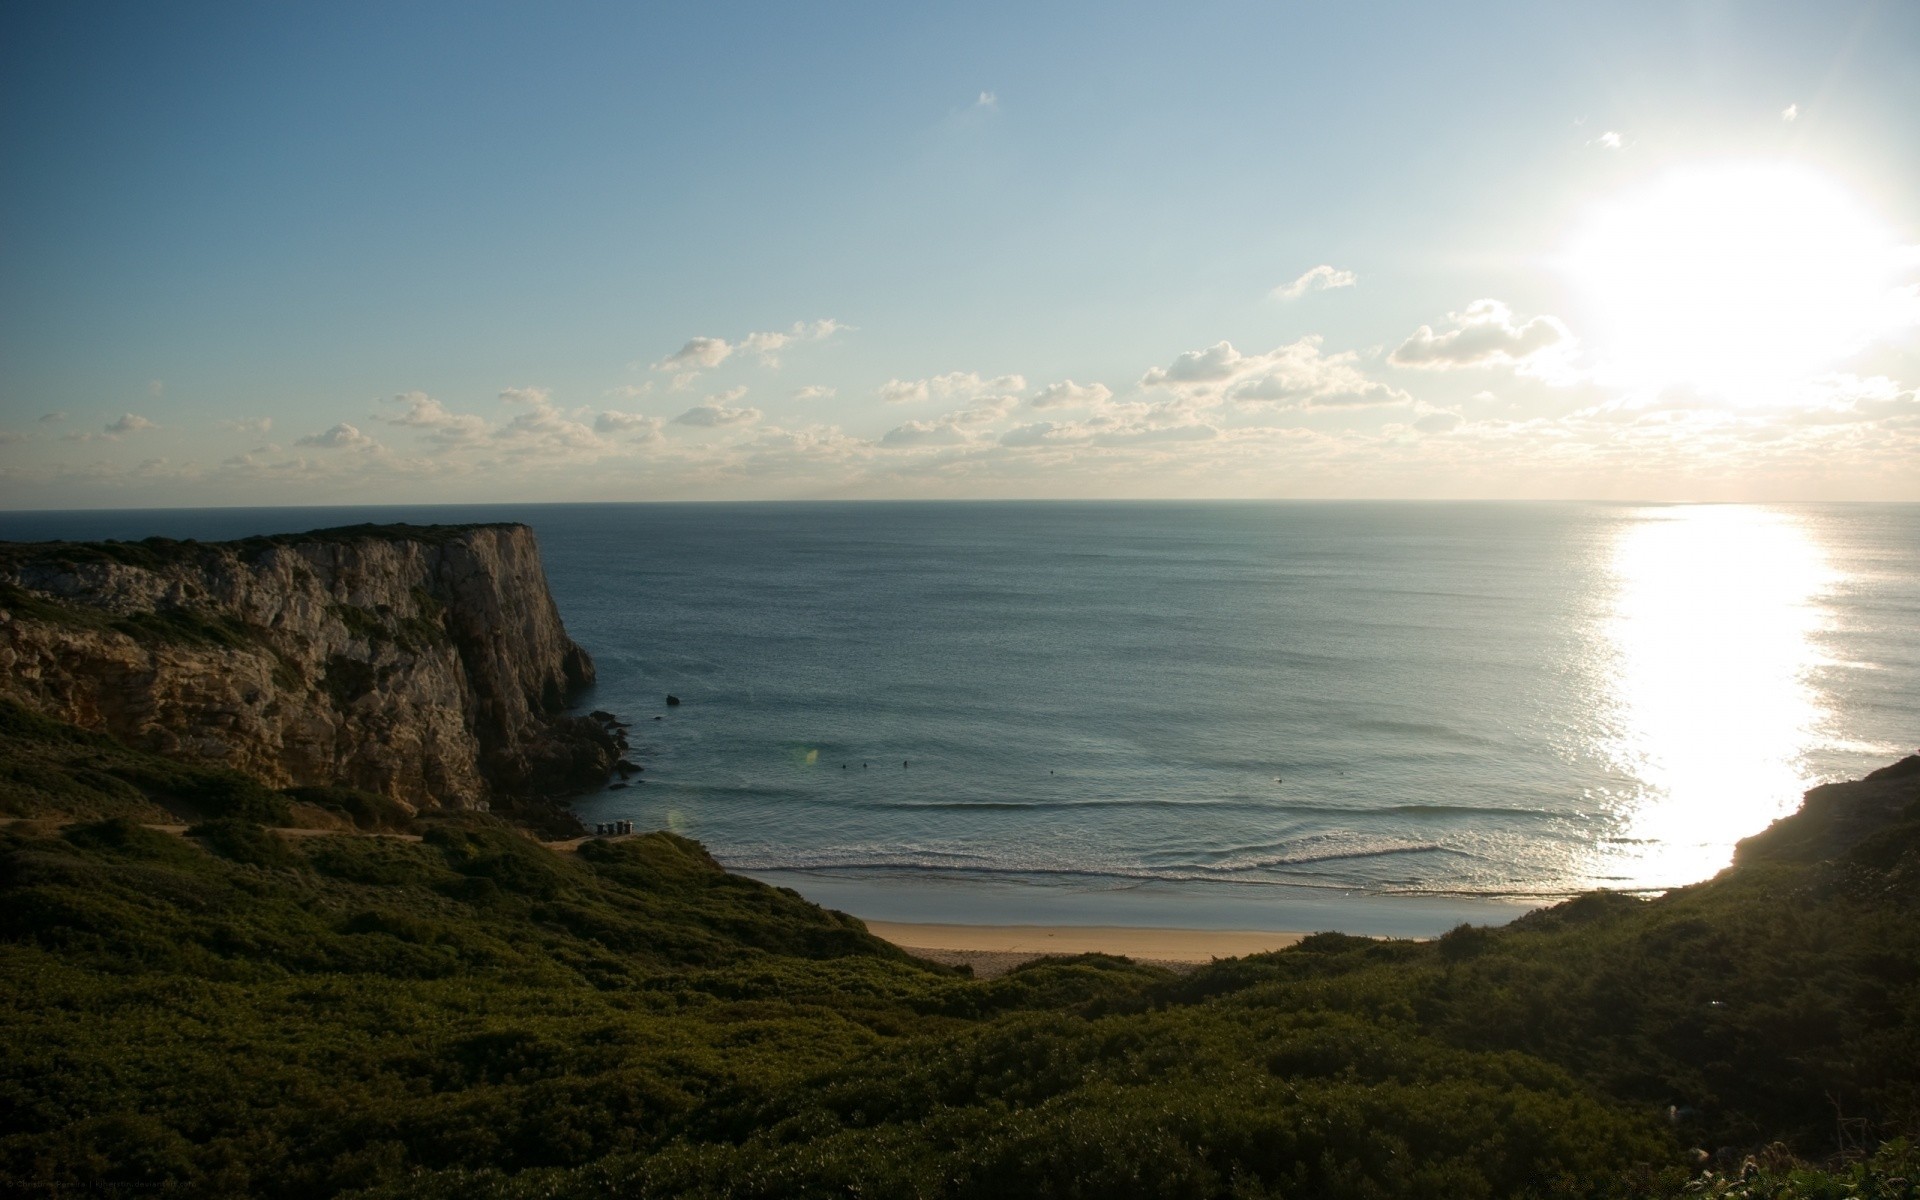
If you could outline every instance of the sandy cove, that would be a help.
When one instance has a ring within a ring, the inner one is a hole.
[[[1047,956],[1104,953],[1176,968],[1189,968],[1215,960],[1287,948],[1308,936],[1299,932],[1056,925],[974,925],[866,921],[869,931],[915,955],[948,964],[972,966],[977,977],[990,978],[1028,961]]]

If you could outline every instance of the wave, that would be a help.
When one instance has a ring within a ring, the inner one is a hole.
[[[1314,852],[1272,855],[1246,862],[1223,864],[1194,863],[1128,864],[1009,862],[981,854],[917,847],[888,850],[855,849],[796,854],[789,850],[746,851],[719,855],[730,870],[816,872],[929,872],[1001,878],[1107,878],[1146,882],[1200,882],[1297,883],[1301,880],[1261,878],[1260,874],[1350,861],[1436,854],[1477,859],[1472,853],[1432,843],[1338,847]],[[1360,887],[1357,881],[1327,886]]]

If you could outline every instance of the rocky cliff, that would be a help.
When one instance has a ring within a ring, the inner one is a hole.
[[[57,718],[178,759],[237,769],[276,786],[341,783],[384,795],[416,808],[508,807],[598,785],[619,757],[618,735],[591,720],[561,716],[568,694],[593,680],[592,660],[566,634],[547,586],[532,529],[519,525],[427,526],[362,526],[231,542],[0,543],[0,693]]]

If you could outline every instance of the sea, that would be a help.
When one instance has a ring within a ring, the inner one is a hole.
[[[586,822],[625,819],[698,839],[725,865],[870,919],[1435,934],[1460,922],[1496,922],[1589,888],[1653,893],[1703,880],[1730,864],[1735,843],[1795,808],[1806,788],[1887,765],[1920,743],[1920,505],[1694,505],[1354,502],[841,502],[435,506],[0,513],[0,538],[225,538],[369,521],[521,520],[534,527],[563,621],[598,664],[598,685],[578,703],[628,720],[640,776],[576,803]]]

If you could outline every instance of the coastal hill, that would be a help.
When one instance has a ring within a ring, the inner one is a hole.
[[[725,872],[697,843],[664,832],[545,845],[509,816],[443,794],[299,781],[270,755],[210,754],[182,734],[212,719],[142,723],[86,706],[115,668],[172,680],[153,696],[239,697],[264,729],[282,728],[271,699],[377,734],[378,687],[335,703],[325,683],[338,656],[409,687],[460,665],[417,724],[472,731],[473,776],[501,796],[502,728],[550,737],[558,692],[587,669],[550,615],[529,536],[486,528],[346,531],[208,548],[176,543],[7,549],[7,645],[34,669],[0,712],[0,1181],[25,1194],[131,1190],[213,1196],[510,1197],[1602,1197],[1912,1197],[1920,1118],[1920,757],[1811,793],[1803,810],[1749,841],[1719,877],[1654,898],[1592,892],[1498,928],[1462,927],[1428,943],[1318,933],[1292,948],[1177,972],[1101,955],[1039,960],[989,980],[915,958],[794,893]],[[303,616],[278,616],[261,578],[295,586]],[[522,724],[497,725],[500,688],[518,688]],[[405,624],[432,612],[414,586],[434,600],[445,645]],[[315,630],[323,649],[303,651],[291,629]]]
[[[603,783],[618,757],[617,738],[594,721],[561,716],[568,696],[593,680],[593,661],[567,636],[548,588],[531,528],[505,525],[360,526],[222,543],[171,541],[0,544],[0,694],[50,716],[182,762],[233,769],[275,787],[347,785],[413,808],[476,808],[571,794]]]

